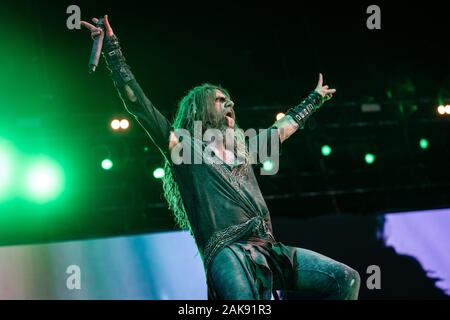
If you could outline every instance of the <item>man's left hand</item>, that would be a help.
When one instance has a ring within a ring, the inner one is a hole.
[[[336,91],[336,89],[330,89],[328,86],[328,85],[323,86],[323,77],[321,73],[320,72],[318,83],[316,87],[315,92],[319,93],[323,98],[323,100],[324,102],[330,100],[333,96],[333,95]]]

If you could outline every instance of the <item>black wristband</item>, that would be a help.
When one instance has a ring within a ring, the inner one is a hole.
[[[110,37],[105,37],[104,39],[102,52],[108,67],[109,69],[114,68],[114,66],[120,64],[121,62],[125,63],[125,59],[122,53],[119,41],[117,37],[118,36],[113,35]]]
[[[288,110],[286,114],[290,115],[294,120],[298,125],[299,123],[300,128],[303,128],[307,119],[323,104],[323,98],[318,92],[314,91],[305,99],[298,105]]]
[[[111,73],[111,76],[116,85],[121,86],[134,79],[134,76],[126,62],[126,60],[122,52],[119,41],[116,35],[104,39],[103,48],[103,56],[106,62],[107,66]]]
[[[124,57],[120,48],[119,46],[119,48],[112,50],[108,52],[103,52],[103,55],[105,59],[107,65],[110,69],[116,67],[114,66],[119,65],[122,63],[126,63],[125,57]]]
[[[120,49],[120,45],[119,40],[117,36],[113,34],[113,35],[109,37],[105,37],[103,43],[103,51],[105,52],[109,52],[118,48]]]

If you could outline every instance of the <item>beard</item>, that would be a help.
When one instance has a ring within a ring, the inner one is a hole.
[[[208,129],[217,129],[221,131],[225,130],[225,129],[229,128],[228,124],[228,120],[224,115],[224,114],[216,112],[214,112],[208,114],[208,119],[204,122],[206,122],[205,128]]]
[[[235,175],[243,176],[247,174],[248,166],[250,162],[250,155],[246,144],[245,137],[243,130],[237,127],[233,128],[229,128],[227,121],[225,121],[226,125],[220,130],[222,134],[224,146],[227,150],[232,151],[234,155],[233,161],[237,166],[232,170]]]
[[[247,147],[243,130],[239,128],[234,118],[227,117],[222,113],[214,112],[208,114],[208,118],[204,126],[205,129],[216,129],[221,132],[222,142],[227,150],[233,151],[235,157],[234,161],[240,165],[236,166],[233,172],[240,176],[246,175],[250,161],[250,155]],[[230,128],[230,119],[232,125]]]

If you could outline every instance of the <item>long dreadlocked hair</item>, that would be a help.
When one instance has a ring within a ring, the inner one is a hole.
[[[226,129],[223,115],[217,115],[214,111],[214,105],[216,90],[220,90],[225,95],[230,98],[228,91],[220,86],[205,83],[190,90],[181,100],[178,105],[178,108],[173,121],[173,126],[174,130],[181,129],[186,129],[193,137],[194,133],[194,121],[202,121],[203,134],[206,129],[213,128],[219,129],[224,133]],[[176,224],[183,230],[187,230],[192,234],[192,229],[188,219],[177,183],[174,178],[171,169],[170,164],[166,158],[164,166],[163,189],[165,198],[169,205],[169,209],[173,211]],[[243,133],[238,127],[237,122],[235,122],[235,133],[234,137],[235,141],[234,145],[236,154],[239,158],[244,160],[243,165],[239,166],[239,175],[245,174],[248,167],[249,159],[248,151],[245,146],[245,138]]]

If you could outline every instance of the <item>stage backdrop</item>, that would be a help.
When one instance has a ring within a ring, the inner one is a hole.
[[[184,232],[170,232],[145,235],[38,245],[7,247],[0,248],[0,299],[206,299],[206,285],[202,264],[192,237]],[[79,275],[81,289],[77,289],[77,275]]]
[[[192,237],[184,232],[169,232],[135,236],[35,245],[0,247],[0,299],[207,299],[205,277],[200,258]],[[450,242],[450,209],[432,211],[384,215],[384,226],[381,236],[388,249],[396,254],[415,258],[430,277],[439,278],[437,286],[450,294],[450,255],[448,249]],[[337,243],[335,254],[331,251],[327,252],[333,257],[351,261],[353,266],[362,274],[363,286],[365,286],[365,268],[367,263],[382,264],[382,272],[389,274],[388,265],[359,239],[368,234],[359,236],[356,229],[346,241],[342,235],[350,232],[344,226],[350,226],[364,230],[361,221],[367,221],[368,217],[358,217],[339,215],[304,221],[296,221],[304,231],[292,236],[302,238],[302,241],[315,250],[314,239],[324,239],[323,230],[334,230],[338,229],[339,236],[334,236],[330,231],[324,248],[330,247],[333,242]],[[288,230],[283,234],[283,224],[289,225],[296,234],[301,230],[290,221],[275,221],[279,236],[287,240]],[[394,280],[390,285],[386,283],[388,277],[383,277],[382,283],[381,297],[390,297],[387,290],[396,285]],[[357,243],[362,251],[348,249],[346,242]],[[364,252],[368,258],[359,264],[357,259],[362,259],[360,252]],[[413,284],[417,279],[411,278],[409,283]],[[351,224],[349,218],[359,222]],[[345,255],[339,256],[340,251]]]

